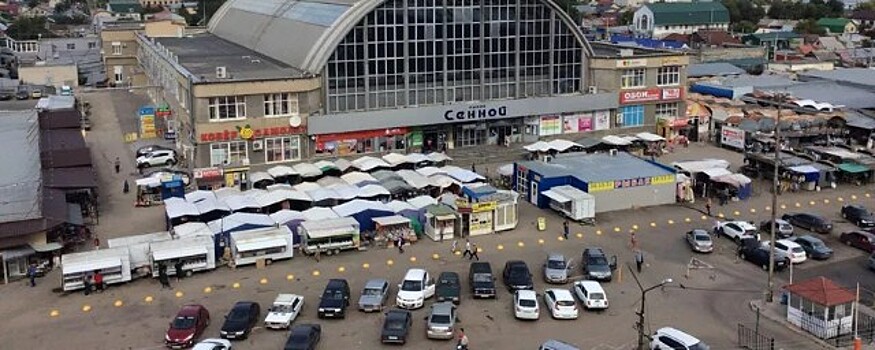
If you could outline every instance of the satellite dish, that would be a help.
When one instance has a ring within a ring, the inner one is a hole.
[[[293,116],[289,118],[289,125],[293,127],[298,127],[301,125],[302,121],[300,116]]]

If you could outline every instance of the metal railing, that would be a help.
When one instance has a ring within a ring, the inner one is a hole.
[[[738,345],[742,348],[752,350],[775,350],[775,342],[774,338],[768,336],[757,330],[759,329],[752,329],[747,327],[740,323],[739,322],[737,331],[738,337]]]

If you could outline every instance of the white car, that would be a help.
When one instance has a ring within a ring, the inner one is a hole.
[[[535,320],[539,319],[539,308],[537,298],[537,294],[531,290],[517,290],[514,294],[514,314],[517,319],[524,319]]]
[[[396,298],[396,303],[399,308],[408,309],[416,309],[421,308],[424,304],[424,300],[434,296],[436,287],[434,280],[427,271],[423,269],[414,268],[408,270],[402,282],[398,286],[398,290]]]
[[[558,319],[578,319],[578,310],[577,305],[570,291],[565,289],[547,289],[544,294],[545,306],[548,307],[553,318]]]
[[[174,165],[177,161],[176,155],[174,150],[157,150],[141,156],[136,159],[137,165],[140,168],[155,166],[161,166],[163,165],[170,166]]]
[[[711,348],[708,345],[694,337],[684,332],[671,327],[665,327],[656,331],[651,338],[652,340],[650,346],[650,350],[708,350]]]
[[[598,281],[581,280],[574,283],[573,288],[574,293],[581,302],[585,309],[598,309],[602,310],[608,308],[609,304],[606,293]]]
[[[755,226],[749,222],[741,221],[728,221],[722,222],[718,221],[713,230],[715,234],[724,236],[732,239],[737,243],[738,243],[747,238],[754,238],[759,240],[759,235]]]
[[[807,260],[807,254],[802,246],[792,241],[784,239],[775,241],[775,249],[778,256],[785,256],[794,264],[798,264]],[[767,240],[762,242],[763,247],[769,248],[771,242]]]
[[[192,350],[228,350],[232,349],[232,344],[229,340],[223,339],[209,338],[202,341],[193,346]]]
[[[303,296],[292,294],[279,294],[269,309],[266,317],[264,321],[266,328],[273,329],[288,329],[299,314],[302,308],[304,301]]]

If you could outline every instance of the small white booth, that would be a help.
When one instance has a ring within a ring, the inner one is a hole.
[[[151,247],[152,277],[159,277],[159,266],[164,265],[167,269],[167,275],[176,275],[175,266],[177,262],[182,261],[182,269],[185,275],[189,276],[195,272],[216,269],[216,263],[214,243],[212,237],[201,236],[195,236],[168,241],[152,242]]]
[[[455,210],[445,205],[433,204],[425,207],[425,215],[426,221],[424,227],[424,234],[435,241],[439,241],[456,238],[456,226],[458,223],[459,217]]]
[[[583,222],[593,222],[595,219],[595,196],[568,185],[551,187],[550,189],[541,194],[550,199],[550,207],[564,216],[574,221]]]
[[[821,339],[828,339],[854,332],[853,323],[856,295],[853,291],[845,289],[823,276],[792,284],[786,287],[787,309],[787,321],[807,332]]]
[[[302,240],[301,249],[306,254],[314,254],[317,250],[328,255],[338,253],[342,250],[355,249],[359,248],[360,244],[360,225],[356,220],[350,217],[344,217],[340,218],[328,219],[316,221],[306,221],[301,223],[298,230]]]
[[[130,261],[133,278],[143,277],[151,274],[151,252],[150,245],[154,242],[169,241],[173,239],[169,232],[166,231],[108,239],[107,244],[109,248],[127,247],[130,254]]]
[[[86,276],[92,275],[99,271],[103,276],[104,283],[108,285],[131,281],[131,268],[130,253],[127,247],[114,248],[97,250],[84,252],[67,254],[62,255],[61,260],[62,271],[61,276],[61,284],[63,291],[72,291],[84,288],[84,283]]]
[[[264,259],[265,264],[270,264],[276,260],[289,259],[293,257],[293,238],[291,230],[286,226],[282,226],[277,228],[266,228],[235,232],[231,233],[231,244],[232,254],[235,265],[240,266],[250,264],[254,264],[260,259]]]

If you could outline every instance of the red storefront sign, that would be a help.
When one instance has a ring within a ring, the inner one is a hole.
[[[223,169],[216,167],[211,168],[200,168],[194,169],[193,173],[196,180],[197,179],[204,179],[219,178],[223,176]]]
[[[392,128],[388,129],[384,129],[363,131],[344,133],[316,135],[316,142],[319,143],[335,141],[367,139],[370,138],[392,136],[405,135],[409,132],[407,128]]]
[[[276,136],[300,134],[304,132],[304,127],[299,127],[283,126],[259,128],[253,128],[247,125],[245,126],[239,127],[235,130],[226,130],[218,132],[213,132],[201,133],[199,138],[201,142],[226,141],[240,139],[248,140],[262,138],[272,136]]]
[[[657,88],[653,88],[651,89],[642,90],[626,91],[620,92],[620,103],[623,104],[645,102],[659,101],[661,98],[661,89]]]

